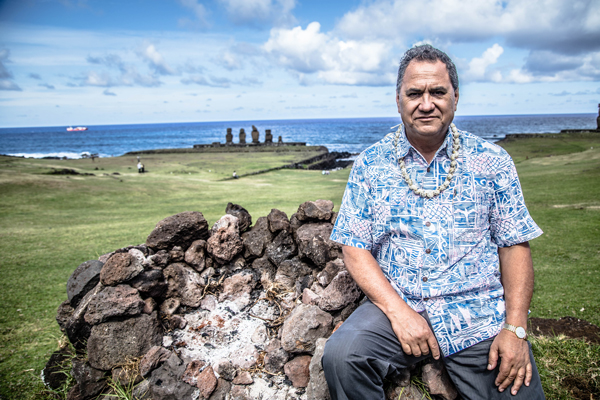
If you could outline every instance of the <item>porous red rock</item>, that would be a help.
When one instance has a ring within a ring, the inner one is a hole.
[[[358,300],[362,292],[358,286],[347,271],[344,270],[339,272],[331,282],[324,290],[321,294],[318,305],[322,310],[329,311],[334,311],[339,310]]]
[[[196,240],[208,238],[208,224],[201,212],[187,211],[166,218],[159,222],[147,238],[146,243],[148,247],[160,250],[168,250],[177,245],[187,249],[192,242]]]
[[[289,359],[289,355],[287,351],[284,350],[279,339],[273,339],[266,348],[266,353],[264,359],[264,365],[266,370],[271,373],[275,374],[283,372],[283,368]]]
[[[219,297],[220,302],[230,300],[236,303],[240,309],[246,306],[250,303],[250,293],[256,284],[251,274],[239,273],[226,278],[223,282],[223,289]]]
[[[134,358],[142,356],[153,346],[158,345],[162,342],[162,330],[156,316],[156,312],[151,315],[141,314],[141,315],[121,321],[106,322],[92,327],[90,336],[87,343],[87,352],[90,365],[96,369],[105,370],[109,370],[118,365],[128,358]]]
[[[278,232],[282,230],[290,231],[290,223],[286,213],[277,209],[272,209],[267,218],[269,223],[269,227],[270,231],[274,233]]]
[[[232,383],[238,385],[249,385],[253,383],[253,380],[251,374],[247,371],[239,371],[233,380]]]
[[[200,275],[194,270],[183,263],[170,264],[165,270],[164,268],[164,274],[168,285],[166,297],[174,298],[180,301],[181,304],[192,307],[199,307],[202,297],[202,281]]]
[[[129,317],[137,315],[141,313],[145,304],[139,295],[137,290],[127,285],[122,285],[106,287],[91,299],[84,317],[86,322],[92,325],[96,325],[113,317]]]
[[[299,388],[303,388],[307,386],[309,382],[310,376],[309,367],[311,360],[311,356],[304,355],[296,357],[288,362],[284,366],[284,370],[286,375],[291,382],[294,387]]]
[[[153,370],[159,367],[162,363],[168,359],[171,354],[170,351],[161,346],[154,346],[141,358],[139,365],[140,374],[144,377],[148,376]]]
[[[242,239],[240,238],[238,224],[238,219],[232,215],[227,214],[219,219],[212,228],[212,233],[207,242],[207,250],[213,257],[216,261],[223,264],[232,260],[236,255],[242,251],[243,247]]]
[[[100,275],[100,280],[103,285],[108,286],[113,286],[127,281],[133,278],[144,270],[142,264],[138,258],[129,253],[114,253],[107,261],[102,268]]]
[[[327,222],[325,223],[308,223],[301,226],[296,233],[296,237],[298,244],[298,254],[309,259],[316,265],[322,268],[326,266],[327,262],[331,260],[338,245],[329,239],[333,226]]]
[[[284,287],[290,290],[294,290],[296,285],[297,280],[301,277],[312,274],[312,269],[298,257],[294,257],[293,259],[282,261],[277,270],[275,277],[275,282]]]
[[[297,212],[297,217],[300,221],[313,220],[329,221],[331,219],[334,205],[332,201],[326,200],[318,200],[314,201],[308,201],[300,205]]]
[[[284,323],[281,332],[281,340],[283,349],[292,353],[313,352],[315,348],[316,340],[323,337],[327,337],[331,331],[333,318],[330,314],[323,311],[318,307],[313,305],[299,304],[291,313]]]
[[[195,269],[196,271],[200,272],[205,269],[206,263],[206,256],[205,252],[206,248],[206,240],[197,240],[192,243],[185,253],[184,259],[187,264]]]
[[[325,267],[322,271],[317,274],[317,280],[322,287],[326,287],[340,271],[345,269],[344,261],[340,258],[335,259],[330,261],[326,263]]]
[[[188,364],[182,378],[183,381],[198,388],[203,399],[208,399],[217,386],[217,379],[211,366],[210,365],[206,366],[204,362],[199,360],[194,360]]]
[[[242,234],[243,243],[245,248],[245,257],[262,257],[265,247],[273,240],[273,235],[269,229],[269,225],[267,217],[260,217],[250,231]]]
[[[439,360],[432,360],[431,362],[427,363],[422,366],[422,376],[421,378],[428,388],[430,394],[441,396],[445,400],[455,400],[458,396],[457,391],[441,359]]]

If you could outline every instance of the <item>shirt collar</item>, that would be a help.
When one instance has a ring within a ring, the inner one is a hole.
[[[401,158],[405,157],[408,153],[408,152],[412,147],[414,152],[418,151],[411,145],[406,136],[404,124],[400,124],[401,132],[398,141],[397,156]],[[436,156],[445,148],[447,156],[449,157],[452,155],[453,147],[453,136],[450,127],[448,127],[448,131],[445,139],[436,153]],[[392,140],[392,146],[394,146],[393,139]],[[393,132],[394,138],[396,133]]]

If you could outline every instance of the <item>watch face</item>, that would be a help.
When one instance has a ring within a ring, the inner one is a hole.
[[[515,331],[516,336],[521,339],[525,338],[526,334],[525,329],[522,327],[517,327]]]

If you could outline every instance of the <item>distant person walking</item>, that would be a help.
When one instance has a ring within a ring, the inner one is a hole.
[[[144,169],[144,165],[140,162],[142,161],[138,162],[137,166],[138,170],[139,173],[143,173],[145,172]]]
[[[234,170],[232,175],[234,179],[238,179],[239,177],[236,172],[236,170],[235,172]]]

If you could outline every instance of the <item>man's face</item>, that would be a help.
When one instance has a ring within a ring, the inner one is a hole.
[[[418,61],[412,60],[406,70],[396,99],[399,111],[409,140],[413,139],[421,141],[425,140],[438,141],[445,136],[448,128],[454,117],[458,100],[458,91],[454,92],[445,63],[438,60],[434,63],[425,61]]]

